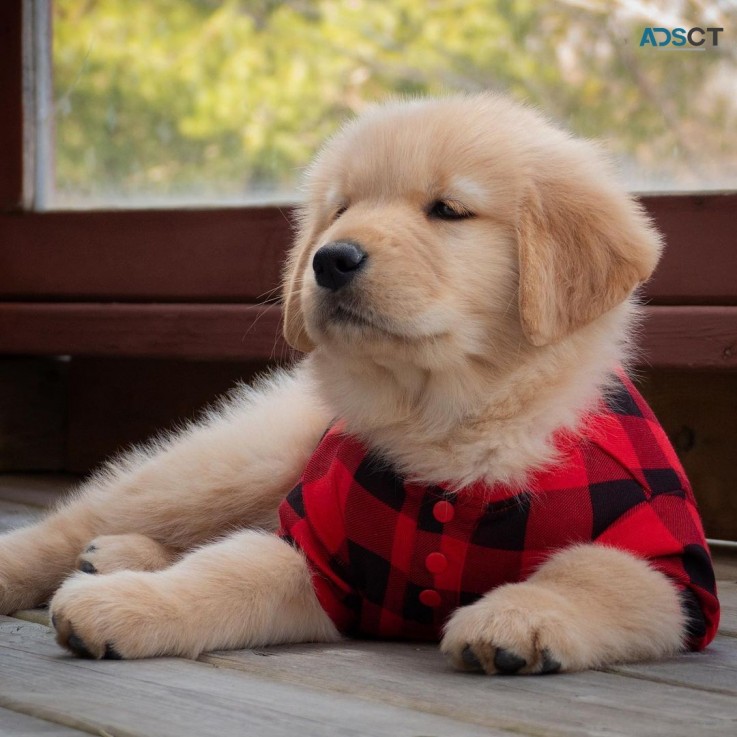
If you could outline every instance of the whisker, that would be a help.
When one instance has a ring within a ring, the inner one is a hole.
[[[268,290],[257,296],[257,300],[260,301],[268,299],[272,297],[276,293],[281,291],[281,285],[272,288]]]

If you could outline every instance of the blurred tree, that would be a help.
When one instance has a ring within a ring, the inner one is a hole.
[[[55,176],[59,202],[158,198],[241,199],[294,191],[299,172],[324,140],[346,118],[370,103],[391,96],[499,89],[544,108],[551,117],[582,135],[603,138],[622,163],[624,176],[632,187],[694,188],[737,183],[737,63],[732,42],[698,54],[638,47],[643,26],[737,26],[737,3],[684,0],[657,3],[631,0],[374,0],[54,0]]]

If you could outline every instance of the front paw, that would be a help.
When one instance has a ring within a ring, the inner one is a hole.
[[[58,643],[79,657],[92,658],[124,659],[148,657],[169,653],[173,645],[170,630],[177,618],[176,607],[166,600],[144,573],[125,571],[103,576],[92,576],[77,574],[66,581],[53,597],[50,606],[50,613]]]
[[[440,650],[448,656],[456,669],[470,671],[484,671],[489,674],[543,674],[584,669],[590,666],[588,649],[577,628],[577,619],[574,609],[567,600],[555,592],[537,584],[527,582],[502,586],[471,605],[458,609],[447,623]]]
[[[175,560],[173,553],[154,540],[141,534],[134,533],[130,534],[107,535],[99,536],[91,541],[77,558],[76,568],[86,573],[95,574],[104,574],[124,570],[156,571],[167,567]]]

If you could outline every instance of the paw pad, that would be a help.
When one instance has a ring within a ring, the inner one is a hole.
[[[103,659],[116,660],[123,660],[123,658],[112,645],[108,643],[105,648],[105,651],[103,655]]]
[[[483,670],[483,666],[474,652],[470,645],[467,645],[462,652],[461,657],[463,662],[469,669],[476,670]]]
[[[494,658],[494,665],[498,672],[505,674],[512,674],[516,673],[522,668],[527,665],[527,660],[507,649],[499,647],[496,651]]]
[[[66,646],[72,653],[78,657],[86,659],[96,659],[96,657],[89,649],[81,637],[72,632],[67,639]],[[104,652],[101,657],[102,659],[115,660],[122,660],[123,658],[112,644],[106,644]]]
[[[551,655],[550,651],[546,647],[542,652],[542,661],[541,674],[550,674],[557,673],[561,668],[561,663]]]
[[[73,653],[79,657],[87,659],[94,659],[94,657],[87,647],[82,639],[73,633],[68,637],[66,645]]]

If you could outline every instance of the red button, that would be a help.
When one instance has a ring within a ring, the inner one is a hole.
[[[437,521],[443,523],[450,522],[453,518],[455,514],[455,511],[452,504],[446,501],[438,501],[433,508],[433,515]]]
[[[428,555],[425,560],[425,564],[428,571],[437,574],[446,570],[448,563],[446,556],[444,554],[437,552],[433,552]]]
[[[438,607],[441,603],[441,597],[439,593],[435,590],[431,589],[425,589],[419,594],[419,598],[420,602],[426,606],[433,608]]]

